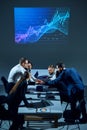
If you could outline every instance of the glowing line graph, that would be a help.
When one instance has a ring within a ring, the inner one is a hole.
[[[47,19],[45,19],[43,25],[39,26],[41,25],[35,26],[29,26],[29,27],[25,33],[20,33],[15,35],[15,42],[18,43],[22,43],[20,42],[25,43],[34,43],[40,40],[40,38],[44,35],[49,33],[53,33],[58,30],[59,31],[65,35],[68,35],[67,22],[70,16],[69,12],[68,11],[64,13],[57,12],[59,11],[57,10],[52,19],[50,22],[47,22]]]

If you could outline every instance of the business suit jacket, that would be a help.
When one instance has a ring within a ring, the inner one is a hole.
[[[65,68],[59,75],[55,80],[49,81],[44,84],[46,84],[50,86],[53,86],[58,88],[60,90],[58,91],[63,91],[64,93],[64,90],[66,94],[67,93],[70,97],[71,93],[75,93],[79,91],[80,90],[84,90],[84,85],[80,75],[79,74],[76,70],[75,68]]]

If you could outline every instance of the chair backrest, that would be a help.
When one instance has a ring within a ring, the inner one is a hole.
[[[5,90],[5,91],[8,95],[7,86],[8,82],[6,78],[3,76],[2,75],[1,80],[4,86]]]

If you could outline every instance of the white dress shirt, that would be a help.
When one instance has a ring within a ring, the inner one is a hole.
[[[16,83],[21,77],[22,75],[23,77],[23,75],[26,70],[19,64],[17,64],[17,65],[13,67],[10,71],[8,78],[8,82],[12,82]]]

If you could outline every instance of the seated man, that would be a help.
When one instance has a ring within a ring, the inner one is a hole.
[[[48,66],[47,71],[48,69],[48,74],[46,75],[37,76],[36,78],[41,80],[46,81],[52,80],[56,78],[55,68],[54,65],[52,65],[52,64]],[[44,85],[40,86],[42,85],[38,85],[36,88],[37,91],[48,91],[48,86]]]
[[[48,69],[48,74],[47,75],[43,75],[39,76],[39,75],[35,78],[40,79],[46,81],[55,79],[56,77],[55,69],[54,64],[53,66],[52,64],[48,66],[47,71]]]
[[[49,64],[48,69],[49,76],[48,76],[50,80],[52,80],[56,78],[55,68],[54,65],[50,65]]]

